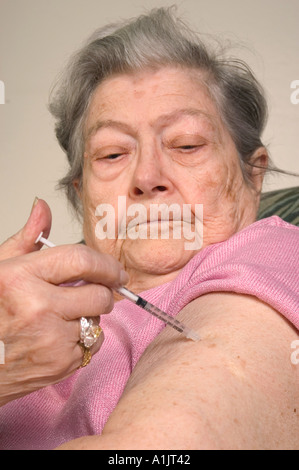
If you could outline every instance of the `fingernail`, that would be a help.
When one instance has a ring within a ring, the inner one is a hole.
[[[34,208],[37,204],[39,200],[38,197],[35,197],[31,210],[31,212],[30,212],[31,214]]]
[[[123,270],[122,270],[120,274],[120,280],[122,285],[127,284],[129,281],[129,276],[127,272]]]

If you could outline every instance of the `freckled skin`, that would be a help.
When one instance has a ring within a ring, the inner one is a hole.
[[[201,80],[199,72],[168,67],[157,70],[148,70],[137,73],[113,76],[98,86],[91,102],[85,128],[85,144],[82,198],[84,213],[84,234],[87,244],[101,251],[110,253],[122,262],[132,279],[128,287],[136,291],[141,291],[172,280],[197,252],[185,250],[185,240],[133,240],[129,239],[97,240],[95,230],[98,219],[95,215],[96,206],[104,202],[117,207],[118,196],[126,196],[127,207],[134,203],[144,204],[147,209],[153,204],[191,204],[193,214],[195,204],[203,204],[203,247],[222,241],[255,221],[259,201],[262,179],[257,177],[254,181],[255,189],[249,187],[244,181],[236,148]],[[260,150],[261,155],[265,158],[265,149]]]

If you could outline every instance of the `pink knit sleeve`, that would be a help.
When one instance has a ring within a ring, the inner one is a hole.
[[[175,282],[176,288],[171,301],[168,305],[168,311],[174,316],[191,301],[206,293],[221,291],[253,295],[270,305],[282,314],[299,330],[299,228],[285,222],[278,217],[274,216],[257,222],[231,237],[229,240],[208,247],[193,258],[186,268],[178,277]]]

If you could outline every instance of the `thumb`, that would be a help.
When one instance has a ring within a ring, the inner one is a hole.
[[[23,255],[40,249],[40,245],[36,245],[35,242],[40,232],[44,232],[44,236],[48,237],[50,232],[52,219],[51,211],[47,203],[41,199],[36,198],[33,205],[30,215],[24,227],[17,233],[11,237],[0,246],[0,261],[9,258]]]

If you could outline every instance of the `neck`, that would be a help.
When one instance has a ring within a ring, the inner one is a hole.
[[[154,288],[172,281],[176,278],[179,273],[180,273],[181,269],[165,274],[161,274],[159,275],[151,273],[146,273],[134,270],[127,270],[127,271],[130,276],[130,280],[128,284],[124,286],[128,289],[137,294],[144,291]],[[114,296],[115,302],[124,298],[121,295],[115,292]]]

